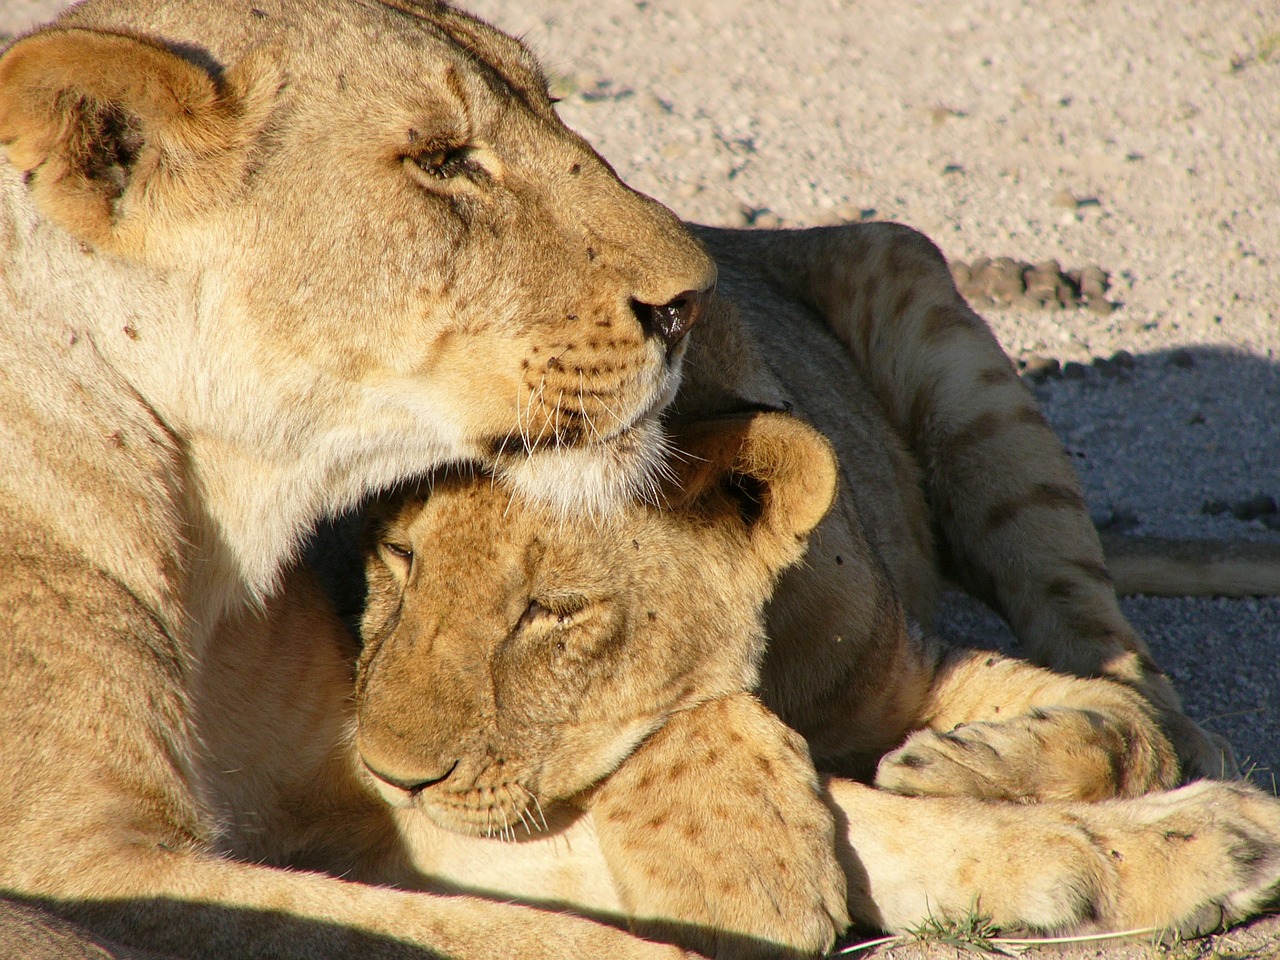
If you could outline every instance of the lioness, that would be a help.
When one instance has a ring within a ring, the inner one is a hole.
[[[1142,697],[1115,681],[1069,678],[982,651],[956,651],[944,658],[918,633],[899,633],[876,672],[889,697],[918,702],[917,734],[881,764],[878,786],[937,797],[900,796],[838,779],[819,787],[806,746],[751,695],[764,651],[763,605],[779,570],[796,562],[836,491],[836,464],[823,438],[786,414],[724,418],[675,434],[680,450],[661,508],[636,504],[595,522],[569,521],[470,469],[437,472],[417,492],[374,510],[369,533],[369,598],[357,675],[351,641],[304,575],[213,650],[198,691],[198,716],[207,717],[228,851],[243,858],[322,867],[368,881],[510,898],[628,921],[634,929],[724,958],[824,951],[848,918],[896,930],[979,908],[1002,926],[1077,932],[1156,926],[1198,930],[1243,916],[1266,903],[1280,880],[1280,801],[1248,787],[1215,783],[1092,805],[1060,799],[1134,794],[1160,779],[1173,756]],[[850,504],[878,493],[866,464],[853,463]],[[975,803],[1014,796],[1019,804]]]
[[[322,516],[430,465],[478,457],[538,494],[596,508],[644,484],[663,445],[657,415],[676,389],[687,329],[697,321],[715,267],[671,213],[622,185],[602,160],[556,118],[538,67],[520,44],[466,15],[435,3],[92,1],[9,47],[0,64],[0,550],[5,559],[0,636],[0,890],[62,914],[119,943],[195,957],[421,956],[424,945],[459,957],[671,955],[604,926],[476,900],[417,897],[227,861],[213,855],[219,827],[206,802],[201,754],[188,717],[189,691],[219,624],[268,596],[302,536]]]

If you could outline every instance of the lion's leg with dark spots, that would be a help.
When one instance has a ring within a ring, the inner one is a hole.
[[[1245,784],[1202,782],[1173,791],[1094,803],[1003,804],[962,797],[904,797],[849,781],[831,780],[828,784],[841,835],[840,854],[848,876],[851,913],[856,920],[895,932],[914,929],[931,919],[964,918],[977,912],[1004,930],[1028,930],[1072,934],[1154,928],[1206,934],[1272,905],[1280,893],[1280,800]]]
[[[1201,731],[1183,715],[1177,694],[1121,611],[1078,480],[1063,449],[989,328],[957,292],[943,256],[926,237],[902,225],[878,223],[788,232],[734,232],[730,245],[717,230],[702,235],[710,250],[764,274],[772,285],[814,308],[848,350],[919,463],[950,574],[1006,617],[1033,662],[1079,676],[1105,676],[1130,684],[1160,708],[1162,722],[1179,750],[1184,776],[1218,775],[1235,767],[1225,744]]]
[[[1071,677],[984,651],[958,650],[944,660],[932,686],[922,719],[923,727],[881,760],[876,777],[877,786],[908,795],[963,796],[1012,801],[1094,800],[1137,795],[1177,785],[1179,770],[1176,754],[1156,720],[1154,708],[1130,687],[1107,680]]]
[[[824,953],[847,925],[845,878],[834,856],[836,834],[804,742],[747,693],[710,701],[675,715],[594,792],[589,805],[597,837],[637,934],[676,943],[710,956],[759,957]]]

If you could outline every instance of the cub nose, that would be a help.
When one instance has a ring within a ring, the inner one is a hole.
[[[409,776],[397,776],[378,769],[362,756],[362,761],[366,769],[372,776],[381,781],[415,796],[430,787],[441,783],[448,779],[458,765],[458,761],[454,761],[441,775],[433,777]]]
[[[660,338],[669,348],[681,340],[703,315],[710,298],[710,291],[690,289],[681,293],[665,304],[655,305],[632,299],[632,309],[646,334]]]

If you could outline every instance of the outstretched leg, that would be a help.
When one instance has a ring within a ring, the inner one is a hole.
[[[828,786],[848,843],[840,851],[849,881],[851,914],[857,920],[891,931],[913,930],[933,918],[963,918],[977,912],[1002,929],[1074,934],[1153,928],[1201,934],[1256,914],[1280,897],[1280,800],[1242,783],[1203,782],[1165,793],[1097,803],[998,804],[963,798],[903,797],[851,782],[832,780]]]

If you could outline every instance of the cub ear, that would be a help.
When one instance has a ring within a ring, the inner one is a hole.
[[[749,547],[773,575],[802,557],[809,534],[829,511],[839,482],[836,456],[827,439],[807,424],[785,413],[765,412],[676,426],[672,440],[680,452],[672,464],[676,477],[667,493],[669,503],[717,525],[724,524],[745,533]]]
[[[232,194],[244,176],[248,151],[273,102],[281,77],[269,54],[257,54],[217,77],[151,40],[78,28],[42,30],[15,43],[0,60],[0,138],[11,164],[22,172],[40,211],[81,240],[119,253],[138,248],[154,218],[193,215]]]

